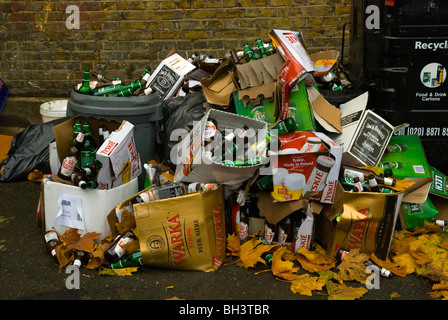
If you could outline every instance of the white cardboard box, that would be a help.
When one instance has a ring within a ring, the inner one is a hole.
[[[45,230],[56,229],[59,233],[63,233],[71,227],[78,229],[81,235],[88,232],[94,232],[101,233],[100,240],[109,235],[110,229],[107,216],[113,208],[120,203],[138,192],[138,179],[135,178],[130,182],[109,190],[87,189],[82,189],[78,187],[54,181],[42,181],[43,198],[43,215]]]
[[[96,159],[101,162],[102,166],[98,176],[99,189],[107,190],[129,182],[139,175],[142,171],[140,157],[136,149],[133,133],[134,125],[127,121],[123,121],[122,125],[117,130],[113,131],[97,151],[96,155]]]
[[[180,54],[175,53],[162,61],[155,70],[150,77],[148,81],[147,87],[153,87],[159,94],[161,101],[172,97],[182,84],[183,84],[185,75],[196,68],[190,63],[179,55]]]
[[[394,131],[394,127],[374,112],[366,109],[368,98],[368,92],[365,93],[345,103],[340,105],[341,114],[342,134],[328,134],[333,140],[344,148],[343,161],[345,163],[361,166],[371,165],[375,165],[379,163],[381,158]]]
[[[232,113],[211,109],[207,113],[193,128],[187,136],[172,149],[177,153],[170,156],[176,162],[175,182],[208,182],[221,183],[230,185],[240,183],[252,177],[260,165],[232,167],[217,163],[203,158],[203,137],[205,125],[209,117],[213,118],[218,122],[218,127],[221,126],[238,129],[246,125],[255,132],[257,138],[267,134],[267,123]],[[260,156],[264,159],[266,158],[266,152]]]

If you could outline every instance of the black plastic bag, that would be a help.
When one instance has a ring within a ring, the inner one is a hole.
[[[3,175],[0,174],[0,182],[16,181],[21,180],[26,180],[29,173],[36,169],[40,170],[44,173],[50,173],[49,154],[49,144],[54,141],[53,125],[54,126],[69,119],[69,117],[54,120],[46,123],[30,125],[12,138],[10,149],[6,158],[0,163],[0,167]]]
[[[183,131],[187,133],[187,125],[191,124],[195,121],[200,121],[204,115],[205,109],[203,105],[206,100],[202,90],[190,90],[186,96],[173,98],[165,100],[163,104],[164,124],[164,130],[163,130],[167,148],[166,152],[166,156],[169,160],[170,151],[178,142],[179,137],[176,132],[172,133],[175,129],[184,129],[177,132]]]

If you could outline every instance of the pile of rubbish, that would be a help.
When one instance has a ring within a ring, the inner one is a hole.
[[[190,56],[173,52],[152,72],[148,67],[139,79],[126,85],[120,78],[111,80],[85,69],[83,82],[73,88],[75,92],[109,99],[155,95],[162,101],[165,115],[158,136],[146,138],[164,141],[164,150],[158,154],[159,158],[141,162],[134,140],[132,123],[92,117],[76,116],[55,127],[56,150],[50,158],[61,163],[53,173],[42,179],[41,209],[37,216],[44,231],[47,249],[61,268],[72,265],[105,271],[146,265],[177,270],[214,271],[232,256],[247,269],[260,263],[271,267],[275,276],[292,282],[292,292],[301,292],[300,285],[307,281],[331,291],[340,279],[366,281],[365,264],[379,266],[384,276],[403,275],[414,272],[435,275],[424,266],[435,266],[433,257],[423,250],[411,269],[401,259],[405,253],[399,245],[410,235],[423,234],[437,246],[446,252],[447,198],[447,177],[428,164],[418,135],[397,135],[404,124],[392,125],[367,108],[368,91],[336,107],[325,99],[320,90],[351,90],[351,82],[334,51],[307,54],[302,35],[296,31],[271,30],[268,40],[245,45],[243,50],[230,50],[227,56],[219,59],[196,53]],[[340,269],[331,285],[321,276],[304,279],[293,265],[294,260],[310,273]],[[439,265],[439,276],[432,279],[446,286],[448,274],[445,265]],[[202,100],[193,118],[185,116],[198,95]],[[146,175],[145,188],[139,191],[137,179],[140,174]],[[355,266],[363,265],[363,275],[353,275]],[[415,258],[417,253],[408,247],[407,256]]]

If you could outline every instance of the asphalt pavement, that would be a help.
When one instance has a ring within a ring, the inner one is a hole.
[[[148,267],[144,267],[130,276],[115,276],[98,275],[97,271],[81,268],[79,288],[72,288],[66,283],[73,283],[69,278],[72,274],[59,269],[45,249],[42,229],[36,225],[36,217],[40,188],[40,184],[29,181],[0,183],[2,199],[0,203],[0,300],[29,301],[35,300],[60,301],[98,300],[151,301],[159,307],[165,306],[173,314],[179,314],[183,307],[201,306],[211,304],[224,316],[224,305],[253,303],[270,307],[271,315],[291,306],[318,306],[315,301],[323,302],[328,300],[325,290],[315,293],[310,297],[292,293],[289,282],[276,280],[271,272],[256,273],[266,268],[247,269],[234,265],[224,265],[214,272],[186,271],[177,271]],[[435,301],[427,295],[431,290],[432,283],[424,278],[410,275],[404,277],[381,278],[378,289],[370,289],[362,299],[356,301],[360,306],[367,301],[424,301]],[[398,293],[399,297],[391,299],[392,292]],[[170,302],[164,300],[173,299],[186,299]],[[192,308],[193,313],[203,310]],[[354,286],[364,286],[356,283],[349,283]]]

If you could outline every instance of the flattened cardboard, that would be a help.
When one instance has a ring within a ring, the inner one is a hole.
[[[329,132],[342,133],[341,116],[341,111],[333,105],[328,102],[314,87],[308,87],[307,90],[308,97],[311,104],[313,108],[313,112],[314,116],[319,123]]]
[[[235,84],[234,76],[232,74],[232,69],[234,66],[229,59],[221,64],[210,78],[202,78],[200,81],[204,94],[208,102],[212,104],[223,106],[228,106],[230,102],[230,97],[232,93],[238,90],[238,88]]]

